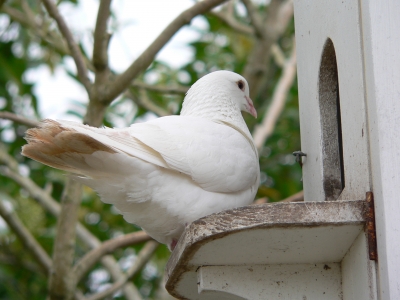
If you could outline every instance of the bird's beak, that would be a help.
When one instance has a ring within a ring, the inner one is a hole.
[[[247,100],[246,111],[249,113],[256,118],[257,118],[257,112],[251,99],[247,96],[245,96],[246,102]]]

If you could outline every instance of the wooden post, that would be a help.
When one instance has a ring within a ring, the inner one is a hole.
[[[303,160],[303,173],[305,202],[268,204],[240,208],[207,216],[190,224],[179,241],[167,265],[167,290],[178,298],[191,299],[263,299],[400,300],[400,16],[400,0],[294,0],[297,52],[302,151],[308,155]]]
[[[378,279],[380,299],[388,299],[395,300],[400,299],[400,163],[400,15],[400,0],[372,1],[362,1],[361,10],[362,19],[365,78],[367,111],[368,115],[370,160],[372,173],[372,186],[374,194],[378,252]]]

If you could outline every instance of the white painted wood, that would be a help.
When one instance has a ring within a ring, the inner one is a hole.
[[[257,265],[235,266],[205,266],[198,269],[199,295],[189,299],[223,299],[218,297],[221,294],[231,295],[229,299],[247,299],[258,300],[271,299],[330,300],[342,300],[341,273],[341,268],[339,263],[331,263],[327,264],[301,264],[287,265],[283,268],[279,265]],[[205,297],[211,296],[214,298],[202,298],[203,294]]]
[[[225,265],[248,264],[284,264],[307,263],[340,262],[352,244],[363,228],[362,224],[356,225],[351,224],[338,226],[300,227],[260,229],[238,231],[230,234],[223,238],[210,241],[198,250],[191,259],[191,263],[195,265]],[[249,245],[255,245],[251,248]]]
[[[375,266],[374,262],[369,260],[368,255],[368,247],[365,233],[361,232],[344,258],[341,263],[342,277],[343,299],[349,299],[356,300],[360,299],[367,300],[376,300],[377,298],[376,277]]]
[[[312,0],[294,0],[298,64],[298,73],[302,151],[307,154],[303,167],[303,174],[305,201],[324,201],[321,139],[322,140],[319,104],[319,91],[318,86],[321,57],[325,42],[330,38],[334,44],[337,61],[341,109],[345,174],[346,186],[339,199],[364,199],[366,192],[370,190],[370,176],[367,137],[367,127],[364,94],[363,67],[359,8],[359,1],[347,0],[316,1]]]
[[[332,0],[321,1],[307,0],[294,0],[297,43],[302,149],[307,154],[303,169],[305,198],[308,202],[245,207],[212,215],[196,221],[186,229],[167,265],[167,290],[177,298],[194,299],[287,299],[399,300],[400,294],[400,143],[400,1]],[[328,39],[332,40],[336,54],[341,110],[345,180],[345,187],[338,201],[327,202],[322,180],[327,173],[322,164],[324,150],[329,148],[322,142],[326,134],[321,129],[321,118],[320,89],[321,54]],[[369,260],[366,236],[362,229],[364,222],[364,201],[342,201],[364,199],[367,191],[374,192],[378,248],[378,264]]]
[[[211,215],[198,220],[187,227],[171,256],[166,269],[167,282],[166,287],[169,292],[176,297],[190,299],[223,299],[232,295],[244,296],[233,291],[223,290],[221,295],[219,290],[203,281],[200,290],[202,295],[198,295],[198,269],[207,266],[215,266],[214,272],[220,272],[224,267],[250,266],[254,267],[252,276],[241,276],[241,284],[236,288],[256,285],[255,278],[273,278],[277,274],[277,279],[282,274],[291,274],[293,265],[321,265],[340,264],[363,229],[365,201],[325,201],[323,202],[289,203],[268,204],[244,207]],[[310,297],[314,297],[313,291],[318,290],[316,282],[301,282],[297,280],[282,286],[281,291],[271,291],[271,293],[290,293],[292,284],[298,284],[298,289],[310,291]],[[303,272],[304,278],[320,275],[310,269],[299,269],[294,272]],[[265,286],[261,285],[253,292],[264,294]],[[331,286],[335,286],[335,280],[341,281],[341,275],[337,279],[330,278]],[[228,277],[222,280],[229,282],[237,279]],[[328,298],[306,298],[309,299],[338,299]],[[321,290],[326,284],[321,280]],[[359,276],[348,272],[348,276]],[[258,268],[262,264],[266,270]],[[245,299],[260,299],[251,297]],[[292,274],[293,279],[298,275]],[[361,288],[368,289],[368,285]],[[298,299],[289,297],[284,299]]]
[[[400,29],[400,0],[372,1],[362,1],[362,16],[365,65],[365,75],[368,115],[368,121],[370,136],[370,148],[373,190],[375,199],[375,208],[378,249],[378,276],[380,295],[380,299],[390,299],[395,300],[400,299],[400,223],[399,219],[400,207]]]

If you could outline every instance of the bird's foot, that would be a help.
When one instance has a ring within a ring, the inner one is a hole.
[[[178,241],[175,239],[173,239],[169,246],[169,247],[171,251],[172,252],[176,246]]]

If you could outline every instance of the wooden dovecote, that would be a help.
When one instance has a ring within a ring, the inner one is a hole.
[[[377,1],[329,0],[324,1],[294,0],[295,23],[298,63],[298,74],[302,151],[308,155],[303,158],[304,203],[285,203],[246,207],[223,212],[202,218],[187,227],[171,257],[167,266],[167,291],[181,299],[341,299],[345,300],[376,299],[400,299],[400,156],[400,0]]]

